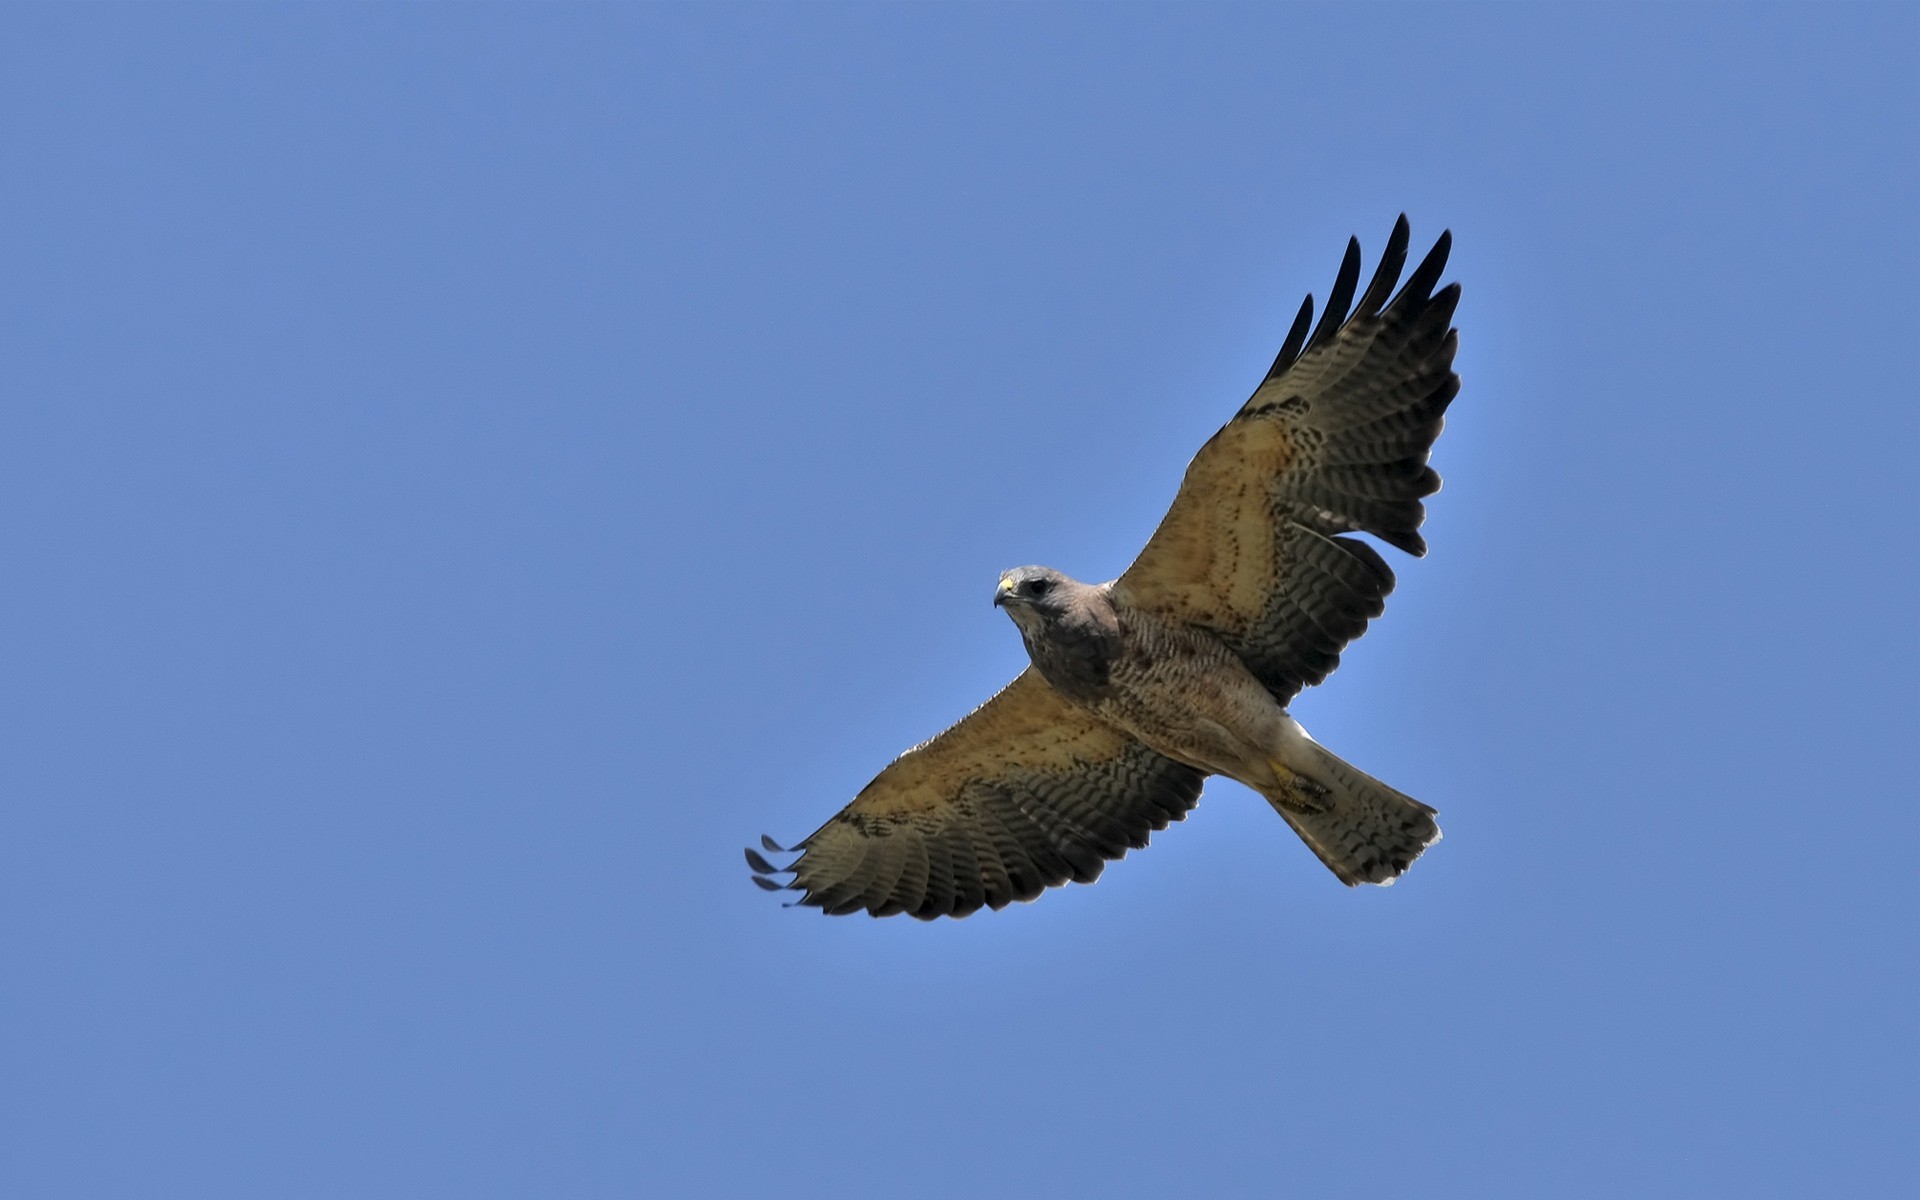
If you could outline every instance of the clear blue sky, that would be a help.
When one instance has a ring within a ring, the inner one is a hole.
[[[116,7],[12,5],[0,13],[0,704],[0,1192],[10,1197],[1279,1196],[1803,1196],[1896,1191],[1916,1180],[1916,697],[1920,19],[1913,7]],[[1403,209],[1420,248],[1451,227],[1465,385],[1434,458],[1447,482],[1385,618],[1294,711],[1342,755],[1440,808],[1447,837],[1394,889],[1342,889],[1252,792],[1216,780],[1193,816],[1088,886],[961,922],[821,918],[750,887],[739,847],[812,830],[893,755],[969,710],[1025,661],[990,592],[999,569],[1038,560],[1093,580],[1119,572],[1160,517],[1188,457],[1260,379],[1303,292],[1325,295],[1349,233],[1373,255]]]

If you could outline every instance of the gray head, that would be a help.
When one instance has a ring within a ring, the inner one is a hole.
[[[1026,566],[1003,572],[994,595],[994,605],[1004,608],[1023,633],[1037,632],[1063,615],[1074,595],[1083,586],[1060,572],[1043,566]]]
[[[1103,587],[1084,584],[1048,567],[1028,566],[1004,572],[995,593],[994,604],[1003,608],[1018,627],[1034,665],[1055,688],[1070,699],[1093,700],[1107,683],[1110,664],[1121,648],[1119,622]]]

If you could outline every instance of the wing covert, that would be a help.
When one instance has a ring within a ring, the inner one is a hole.
[[[1204,774],[1155,752],[1069,704],[1030,667],[967,718],[888,765],[849,805],[794,848],[801,856],[783,870],[750,848],[746,856],[761,887],[799,890],[800,902],[836,915],[864,909],[877,917],[904,912],[926,920],[1034,898],[1049,886],[1096,879],[1107,861],[1147,844],[1150,833],[1185,815],[1198,800]],[[785,871],[795,877],[786,885],[764,877]]]

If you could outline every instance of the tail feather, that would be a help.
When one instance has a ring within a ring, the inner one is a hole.
[[[1335,876],[1350,886],[1362,883],[1391,884],[1426,848],[1441,838],[1435,810],[1355,768],[1304,736],[1291,749],[1281,786],[1265,796]]]

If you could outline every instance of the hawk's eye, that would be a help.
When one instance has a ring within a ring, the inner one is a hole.
[[[1030,593],[1037,596],[1044,595],[1051,590],[1052,584],[1050,580],[1042,579],[1035,579],[1028,582],[1027,589]]]

